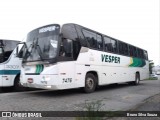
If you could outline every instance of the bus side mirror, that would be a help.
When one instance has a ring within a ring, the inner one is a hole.
[[[21,42],[23,43],[18,43],[16,49],[16,57],[22,58],[23,56],[23,52],[26,45],[25,42]]]
[[[20,57],[18,55],[19,46],[17,46],[16,49],[16,57]]]
[[[23,57],[23,50],[21,49],[19,49],[19,45],[16,49],[16,57],[21,58]]]

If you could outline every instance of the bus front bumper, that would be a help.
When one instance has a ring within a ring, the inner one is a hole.
[[[59,78],[58,75],[31,75],[33,76],[27,75],[23,75],[25,76],[21,76],[20,80],[22,85],[25,87],[35,88],[48,89],[60,89],[59,86],[60,82],[58,78]]]
[[[35,84],[29,83],[23,83],[22,85],[26,87],[32,88],[36,88],[47,89],[54,89],[55,90],[60,88],[56,85],[44,85],[33,83]]]

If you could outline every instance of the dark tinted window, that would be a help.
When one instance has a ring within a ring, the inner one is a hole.
[[[133,45],[129,45],[129,55],[135,57],[137,57],[136,47],[132,46]]]
[[[5,42],[4,40],[4,44],[5,48],[4,46],[4,51],[13,51],[11,50],[15,49],[16,45],[17,47],[18,41],[14,41],[6,40]]]
[[[143,53],[144,51],[144,59],[148,60],[148,55],[147,51],[144,50]]]
[[[138,57],[140,58],[144,58],[144,54],[142,49],[137,48]]]
[[[82,32],[82,27],[77,25],[75,25],[78,36],[78,41],[80,42],[81,46],[87,47],[88,45],[87,46],[87,41],[86,41]]]
[[[117,52],[117,41],[113,39],[111,39],[111,47],[113,52]]]
[[[106,37],[104,37],[104,45],[105,51],[111,51],[111,47],[110,38]]]
[[[0,48],[0,63],[4,62],[4,55],[3,57],[4,53],[3,48],[1,46]]]
[[[129,52],[130,56],[133,56],[133,46],[130,45],[129,48]]]
[[[75,29],[74,25],[70,24],[72,25],[63,25],[62,30],[63,37],[66,38],[74,40],[78,38],[77,35],[76,29]]]
[[[136,47],[133,46],[133,56],[136,57],[137,57],[137,51]]]
[[[104,37],[104,43],[105,51],[113,52],[117,52],[117,41],[108,37]]]
[[[72,57],[73,41],[69,39],[63,39],[60,49],[60,54],[58,55],[65,57]]]
[[[102,36],[98,34],[97,35],[97,48],[101,50],[103,49],[103,45]]]
[[[125,43],[119,41],[119,53],[124,55],[128,55],[128,45]]]
[[[85,38],[88,42],[90,47],[93,48],[97,49],[102,50],[103,48],[102,38],[101,35],[95,33],[87,30],[83,30],[83,35],[84,33]]]
[[[16,47],[18,43],[18,41],[4,40],[0,40],[0,46],[2,47],[1,50],[1,62],[3,62],[7,60],[8,60],[8,59],[10,56],[12,52]],[[3,55],[2,53],[3,50]],[[2,59],[3,59],[3,60],[2,61]]]

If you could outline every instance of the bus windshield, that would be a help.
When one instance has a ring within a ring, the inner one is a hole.
[[[32,31],[27,35],[26,42],[26,47],[22,48],[27,50],[22,50],[25,51],[23,58],[23,61],[28,62],[36,61],[40,61],[52,59],[56,57],[57,53],[58,42],[59,36],[59,29],[60,29],[59,25],[49,25],[51,26],[47,26],[36,29]]]

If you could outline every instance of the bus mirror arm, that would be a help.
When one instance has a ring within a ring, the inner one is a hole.
[[[19,49],[19,46],[17,45],[21,44],[25,44],[25,42],[21,42],[17,44],[16,51],[16,57],[20,57],[19,55],[19,51],[18,53]]]
[[[18,52],[19,46],[17,46],[16,49],[16,57],[18,57]]]

